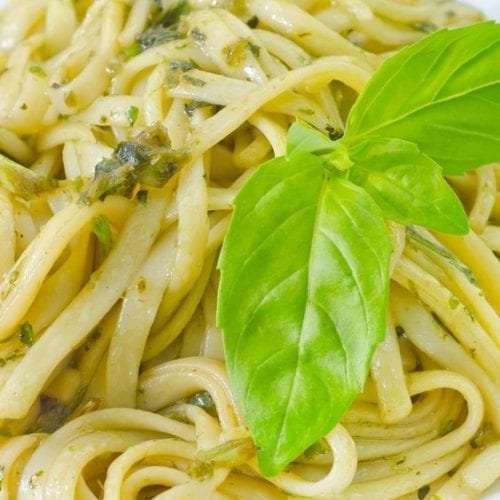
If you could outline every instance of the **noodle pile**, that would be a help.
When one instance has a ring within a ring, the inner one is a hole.
[[[416,228],[392,227],[395,247],[387,338],[377,351],[366,387],[336,428],[277,477],[265,478],[259,474],[254,445],[236,409],[226,377],[221,336],[215,322],[218,277],[216,263],[237,191],[260,163],[285,152],[287,127],[298,117],[335,138],[341,134],[350,105],[385,57],[439,27],[464,25],[481,19],[476,11],[450,0],[277,0],[160,2],[152,0],[12,0],[0,18],[0,152],[39,175],[60,179],[57,185],[26,200],[5,188],[0,188],[0,487],[1,499],[231,499],[277,499],[289,496],[378,499],[401,498],[475,498],[500,475],[500,265],[495,253],[500,253],[500,166],[490,165],[451,181],[468,210],[472,231],[465,237],[442,236]],[[164,187],[141,190],[128,197],[111,195],[88,205],[79,201],[102,158],[110,158],[119,142],[131,139],[149,127],[166,129],[172,149],[184,151],[188,160]]]

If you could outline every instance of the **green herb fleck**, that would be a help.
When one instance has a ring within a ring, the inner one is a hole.
[[[204,80],[197,78],[191,76],[187,74],[186,74],[184,75],[183,76],[183,80],[187,82],[193,86],[198,87],[202,87],[206,85],[206,83]]]
[[[147,283],[146,279],[144,277],[140,277],[137,283],[137,288],[139,292],[139,293],[143,293],[146,289]]]
[[[0,465],[0,492],[2,488],[2,483],[4,479],[5,475],[5,467],[4,465]]]
[[[425,485],[419,489],[417,495],[419,500],[423,500],[427,496],[430,491],[430,487],[429,485]]]
[[[253,16],[247,20],[246,24],[252,29],[258,28],[257,27],[259,23],[259,19],[256,15]]]
[[[103,250],[105,255],[108,255],[112,247],[112,236],[111,225],[109,220],[106,216],[101,214],[93,219],[92,232],[96,235],[99,242]]]
[[[205,43],[207,38],[205,34],[200,31],[199,28],[195,27],[190,31],[190,35],[194,40],[200,44],[204,44]]]
[[[454,310],[459,306],[460,302],[457,297],[453,296],[452,295],[449,299],[449,305],[452,310]]]
[[[34,341],[33,330],[32,325],[28,322],[24,322],[20,327],[19,337],[22,343],[30,347],[33,345]]]
[[[405,330],[402,326],[398,325],[395,327],[396,335],[399,337],[401,337],[405,335]]]
[[[134,126],[137,120],[139,113],[139,108],[133,105],[128,108],[128,109],[126,113],[127,119],[130,125],[130,126]]]
[[[136,195],[137,200],[141,205],[145,205],[147,204],[148,196],[148,190],[139,190]]]
[[[44,69],[40,66],[36,65],[34,65],[29,68],[29,72],[38,76],[42,77],[46,77],[47,75],[47,74]]]
[[[248,46],[249,48],[251,53],[257,58],[260,56],[261,47],[255,44],[250,41],[248,41]]]
[[[206,107],[211,106],[211,104],[206,102],[197,100],[194,100],[190,103],[188,103],[184,104],[184,110],[186,114],[190,117],[192,117],[194,113],[195,110],[202,107]]]
[[[342,138],[344,134],[342,130],[334,128],[333,126],[329,125],[327,125],[325,129],[330,140],[334,141],[338,140]]]

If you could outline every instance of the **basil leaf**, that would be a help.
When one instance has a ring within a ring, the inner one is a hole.
[[[292,124],[288,131],[287,140],[287,155],[291,155],[293,152],[308,153],[318,153],[332,151],[335,147],[335,142],[331,140],[324,134],[314,128],[299,120]]]
[[[420,150],[442,166],[444,174],[459,174],[471,168],[495,161],[500,159],[500,66],[500,25],[489,22],[449,31],[443,30],[432,34],[385,61],[369,82],[365,90],[351,110],[346,129],[345,139],[350,144],[375,136],[399,138],[416,143]]]
[[[219,292],[218,323],[223,330],[227,369],[234,394],[258,448],[260,467],[263,474],[274,475],[330,430],[336,424],[363,387],[375,347],[384,336],[388,290],[391,243],[379,208],[363,190],[346,180],[335,177],[325,178],[322,160],[309,154],[295,154],[287,159],[278,158],[262,166],[250,179],[236,198],[233,218],[225,240],[220,261],[221,279]]]
[[[421,152],[415,144],[397,139],[375,138],[364,142],[351,150],[350,155],[355,164],[348,174],[350,180],[363,187],[372,197],[383,211],[385,218],[394,220],[403,224],[415,224],[439,231],[454,234],[466,234],[469,229],[468,220],[461,202],[443,177],[441,167]]]

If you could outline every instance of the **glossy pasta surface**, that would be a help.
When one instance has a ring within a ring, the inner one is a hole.
[[[339,425],[280,474],[269,479],[260,475],[253,442],[236,408],[225,372],[223,342],[216,321],[218,274],[216,265],[236,194],[255,169],[268,159],[285,154],[287,129],[298,118],[335,138],[341,136],[350,107],[383,60],[402,47],[443,26],[462,26],[481,20],[480,12],[452,0],[249,0],[245,1],[205,0],[12,0],[0,15],[0,473],[0,499],[277,499],[306,497],[335,499],[476,498],[500,476],[500,263],[500,230],[499,165],[489,165],[449,181],[466,206],[472,231],[465,237],[450,237],[416,228],[392,227],[395,245],[387,336],[376,352],[367,384]],[[165,186],[137,188],[123,197],[116,186],[89,199],[88,188],[97,172],[117,157],[117,146],[158,139],[156,154],[177,152]],[[12,183],[12,161],[29,168],[35,177]]]

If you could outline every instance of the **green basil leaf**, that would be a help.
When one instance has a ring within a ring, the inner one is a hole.
[[[375,138],[364,142],[350,151],[350,156],[356,165],[348,173],[349,179],[364,188],[372,197],[383,211],[385,218],[404,224],[415,224],[439,231],[454,234],[466,234],[469,229],[468,220],[461,202],[442,176],[442,170],[440,166],[421,152],[415,144],[397,139]]]
[[[304,122],[298,120],[292,124],[288,131],[287,140],[287,154],[290,155],[294,152],[307,153],[318,153],[332,151],[335,147],[335,142],[330,140],[327,136]]]
[[[387,60],[374,75],[351,111],[346,128],[345,140],[350,144],[375,136],[399,138],[416,143],[420,150],[442,166],[444,174],[459,174],[471,168],[495,161],[500,160],[500,63],[500,25],[489,22],[449,31],[443,30],[430,35]]]
[[[322,160],[309,154],[295,154],[288,158],[278,158],[262,166],[245,185],[235,201],[235,209],[220,260],[221,279],[219,292],[218,323],[223,331],[227,367],[232,389],[257,446],[261,471],[266,475],[275,475],[311,445],[333,428],[363,387],[375,347],[384,336],[388,290],[391,243],[379,208],[366,192],[348,181],[337,177],[325,178]]]

